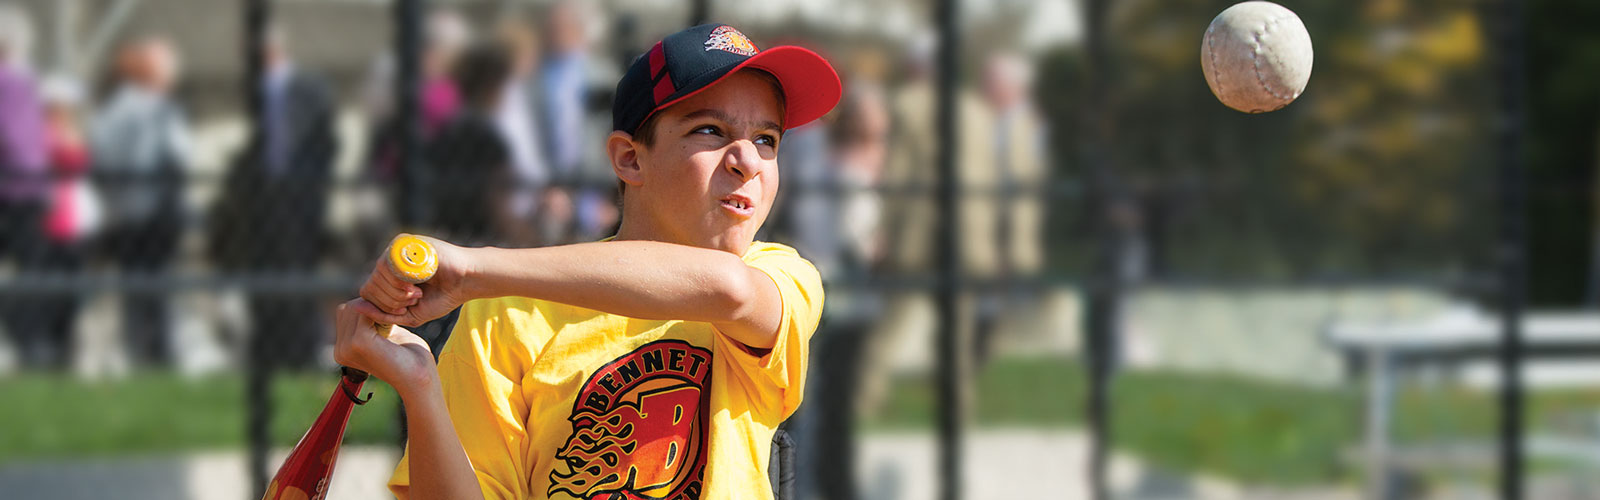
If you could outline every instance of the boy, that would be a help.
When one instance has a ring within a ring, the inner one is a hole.
[[[823,58],[798,46],[759,50],[732,26],[702,25],[668,36],[637,60],[618,84],[606,153],[622,185],[622,222],[615,238],[600,242],[532,249],[463,248],[434,240],[440,266],[433,279],[421,287],[405,284],[380,263],[357,299],[340,307],[335,358],[343,365],[367,371],[393,385],[405,401],[410,441],[389,487],[402,499],[535,498],[772,498],[766,470],[773,431],[801,403],[809,340],[820,316],[824,296],[816,270],[787,246],[751,241],[770,211],[780,181],[776,155],[784,130],[816,119],[832,108],[841,94],[838,76]],[[458,309],[453,332],[436,362],[422,339],[401,328],[379,336],[373,322],[415,326]]]

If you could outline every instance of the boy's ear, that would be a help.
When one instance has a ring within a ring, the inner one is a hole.
[[[608,137],[606,146],[608,155],[615,174],[623,182],[628,185],[638,185],[642,183],[642,168],[638,159],[640,145],[634,141],[632,135],[622,131],[613,131]]]

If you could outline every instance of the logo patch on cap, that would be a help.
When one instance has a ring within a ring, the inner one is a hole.
[[[704,44],[706,51],[715,50],[721,50],[744,56],[754,56],[758,50],[754,44],[742,33],[730,26],[721,26],[713,30],[708,40]]]

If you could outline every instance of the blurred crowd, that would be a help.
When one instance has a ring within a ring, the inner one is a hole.
[[[373,56],[354,98],[341,100],[335,84],[295,56],[295,37],[282,25],[267,26],[256,121],[243,147],[229,153],[214,201],[185,209],[185,184],[196,182],[195,137],[177,88],[184,78],[182,50],[166,36],[140,35],[123,41],[94,88],[66,76],[32,70],[27,58],[34,26],[24,11],[0,3],[0,221],[5,221],[0,259],[13,261],[24,276],[86,275],[109,270],[154,284],[120,288],[119,340],[136,368],[168,369],[175,355],[173,306],[174,286],[148,280],[173,275],[191,254],[225,282],[245,284],[244,329],[234,343],[250,369],[307,369],[327,366],[326,292],[296,283],[329,271],[357,277],[397,229],[419,231],[463,244],[526,247],[596,240],[612,234],[618,222],[617,183],[601,151],[615,76],[652,41],[633,17],[617,16],[602,50],[592,45],[590,12],[580,3],[554,3],[532,15],[501,15],[484,24],[444,7],[425,17],[417,122],[405,122],[394,104],[398,67],[394,53]],[[778,205],[757,238],[790,244],[816,265],[830,288],[824,323],[813,341],[812,395],[790,426],[801,442],[801,472],[828,498],[850,498],[856,417],[879,409],[894,371],[907,369],[907,352],[931,354],[940,307],[930,286],[878,287],[875,277],[926,283],[938,270],[940,227],[935,45],[932,35],[858,43],[788,36],[764,42],[805,45],[828,54],[844,79],[844,99],[828,118],[788,132],[778,155],[784,178]],[[958,177],[961,269],[985,287],[961,295],[960,332],[979,362],[991,351],[995,332],[1037,308],[1038,298],[995,283],[1038,277],[1045,267],[1045,189],[1050,181],[1044,121],[1032,99],[1033,61],[1021,53],[995,49],[975,59],[976,78],[958,92]],[[85,293],[57,290],[6,296],[0,318],[24,369],[68,369]],[[382,208],[341,233],[327,227],[332,199],[349,195],[337,183],[344,149],[358,150],[357,183],[379,187]],[[401,160],[406,139],[420,135],[418,169],[407,171]],[[342,114],[356,115],[365,126],[356,138],[339,128]],[[364,261],[335,259],[351,239]],[[204,242],[202,251],[185,253],[186,238]],[[399,220],[409,207],[421,220]],[[910,369],[929,370],[925,356]]]
[[[293,35],[283,26],[268,26],[256,124],[244,146],[231,154],[214,201],[187,215],[182,199],[195,170],[195,134],[176,89],[184,78],[182,50],[167,37],[143,34],[122,41],[97,85],[33,69],[28,60],[35,26],[24,10],[0,3],[0,209],[4,256],[30,277],[115,269],[125,277],[170,277],[187,235],[198,232],[206,266],[225,278],[256,282],[246,289],[250,321],[244,351],[257,366],[319,368],[327,339],[322,296],[294,288],[293,279],[371,261],[329,264],[339,239],[359,239],[362,255],[374,255],[399,227],[473,245],[538,246],[600,239],[612,233],[618,221],[616,181],[599,149],[609,122],[611,82],[650,42],[634,17],[618,16],[598,49],[586,5],[554,2],[534,15],[503,15],[483,24],[447,7],[427,13],[420,56],[420,123],[404,123],[395,106],[396,54],[373,56],[357,97],[341,101],[335,85],[295,57]],[[818,366],[848,366],[818,379],[828,395],[814,415],[849,415],[881,400],[890,356],[910,343],[929,343],[937,318],[933,295],[924,287],[896,293],[864,286],[870,276],[931,276],[937,267],[938,230],[935,44],[930,36],[853,45],[791,37],[767,42],[803,44],[828,53],[845,81],[844,100],[825,120],[788,132],[779,155],[785,177],[780,202],[759,238],[791,244],[818,266],[831,289],[826,324],[815,343]],[[961,251],[963,270],[982,281],[1037,276],[1044,268],[1045,201],[1038,196],[1051,168],[1044,150],[1045,125],[1032,100],[1033,61],[1022,54],[997,50],[978,58],[976,83],[958,94]],[[10,295],[0,317],[23,367],[60,370],[68,364],[83,294],[58,291]],[[158,284],[122,288],[121,340],[137,367],[164,367],[173,358],[171,287]],[[359,223],[353,234],[329,234],[327,219],[342,149],[359,150],[358,182],[383,187],[384,215]],[[1022,302],[1006,292],[967,293],[963,305],[976,352],[987,352],[991,328]],[[417,192],[402,191],[401,147],[412,133],[420,134]],[[356,114],[367,125],[361,138],[341,133],[341,113]],[[422,220],[396,220],[409,203]]]
[[[180,232],[178,181],[189,165],[190,135],[182,108],[170,96],[180,72],[179,56],[172,45],[161,37],[137,37],[124,42],[115,55],[97,105],[91,106],[85,84],[60,75],[35,75],[27,59],[35,30],[25,12],[13,6],[0,4],[0,175],[0,220],[5,221],[0,248],[21,270],[64,274],[81,268],[90,259],[103,260],[132,273],[159,273],[170,266]],[[76,294],[44,291],[17,295],[3,302],[5,325],[25,366],[60,369],[67,362],[77,303]],[[165,330],[170,320],[158,294],[140,290],[127,296],[124,339],[130,355],[143,363],[164,364],[170,351]],[[105,181],[90,183],[90,175]]]
[[[823,324],[813,342],[813,369],[808,403],[790,425],[801,441],[801,473],[823,498],[854,498],[858,490],[854,480],[857,421],[882,409],[893,373],[929,369],[930,354],[940,319],[932,286],[874,286],[873,276],[915,281],[932,277],[939,267],[938,156],[935,56],[933,40],[924,38],[888,53],[864,49],[837,61],[846,85],[843,99],[830,118],[789,132],[778,155],[786,193],[774,220],[767,221],[774,240],[791,244],[816,265],[831,288]],[[958,91],[957,162],[960,269],[977,287],[960,295],[957,334],[968,344],[973,362],[982,363],[992,350],[996,332],[1040,316],[1039,296],[1017,292],[1019,282],[1038,278],[1044,269],[1045,193],[1050,168],[1045,150],[1043,121],[1031,100],[1033,64],[1020,54],[996,50],[983,58],[976,89]]]
[[[241,278],[307,277],[325,264],[334,243],[325,226],[340,148],[360,148],[360,181],[387,188],[390,207],[363,226],[366,252],[373,255],[400,224],[463,243],[530,246],[592,240],[610,234],[617,221],[614,188],[594,162],[591,116],[599,103],[590,83],[592,61],[578,3],[556,3],[540,13],[540,23],[509,16],[488,27],[474,26],[459,12],[442,8],[427,15],[421,61],[420,192],[401,194],[400,146],[407,132],[394,107],[395,54],[376,56],[359,100],[369,133],[362,144],[341,143],[339,98],[317,69],[298,64],[283,26],[267,27],[258,128],[228,162],[214,203],[185,210],[186,187],[195,180],[195,135],[177,91],[183,80],[183,51],[167,35],[139,34],[121,41],[107,66],[87,76],[35,69],[31,59],[38,26],[25,8],[0,2],[0,259],[13,263],[23,277],[60,278],[113,269],[132,283],[122,296],[121,341],[135,367],[164,367],[173,359],[170,287],[158,278],[172,276],[183,239],[192,232],[202,233],[205,261],[221,275]],[[271,365],[318,367],[326,334],[315,293],[255,288],[247,306],[256,326],[248,352]],[[22,367],[55,370],[68,367],[83,290],[48,290],[8,295],[0,318]],[[406,203],[420,205],[424,220],[396,221]],[[202,231],[187,231],[187,224],[198,219]]]

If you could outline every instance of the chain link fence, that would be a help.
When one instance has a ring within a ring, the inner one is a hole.
[[[1501,291],[1496,127],[1504,126],[1495,92],[1508,76],[1492,72],[1497,40],[1483,5],[1455,2],[1369,2],[1360,6],[1291,2],[1317,43],[1317,67],[1305,96],[1281,112],[1248,116],[1222,108],[1204,86],[1195,56],[1204,26],[1227,1],[957,2],[961,45],[942,60],[934,17],[940,2],[802,2],[764,7],[729,2],[279,1],[0,1],[0,23],[25,18],[33,36],[0,28],[0,268],[0,393],[18,404],[0,414],[0,433],[0,489],[33,498],[250,498],[311,420],[334,384],[329,310],[354,294],[389,237],[410,230],[465,244],[525,247],[600,240],[618,224],[617,186],[604,155],[612,88],[631,59],[660,37],[703,17],[734,23],[765,46],[793,42],[820,50],[841,70],[847,93],[833,116],[783,137],[783,192],[759,239],[788,243],[820,268],[829,300],[815,340],[807,403],[786,426],[796,442],[797,498],[932,498],[955,486],[964,498],[1006,498],[1049,491],[1090,499],[1097,460],[1112,496],[1134,498],[1439,498],[1489,495],[1495,476],[1493,347],[1450,363],[1395,363],[1336,333],[1352,328],[1492,324]],[[1592,303],[1594,115],[1558,111],[1600,101],[1574,88],[1584,52],[1532,57],[1530,108],[1531,296],[1537,305],[1585,317]],[[1593,363],[1580,357],[1563,363],[1529,362],[1530,443],[1597,441]],[[383,499],[403,434],[397,396],[380,385],[374,403],[355,411],[331,497]],[[1535,498],[1600,498],[1582,479],[1600,458],[1538,443],[1528,493]],[[1548,2],[1531,2],[1530,22],[1552,32],[1528,51],[1594,37],[1565,23]],[[938,90],[945,84],[958,119],[942,134]],[[1095,409],[1095,370],[1105,370],[1105,407]],[[954,146],[948,186],[938,170],[944,145]],[[941,340],[957,346],[959,370],[940,355]],[[1587,132],[1562,134],[1540,120],[1561,120]],[[413,19],[422,37],[401,37],[397,25]],[[950,442],[960,443],[956,462],[937,461]],[[940,239],[953,214],[959,233]],[[396,92],[414,88],[413,109]]]

